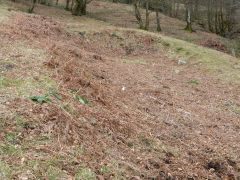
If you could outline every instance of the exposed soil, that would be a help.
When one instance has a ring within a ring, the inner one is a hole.
[[[115,174],[105,174],[99,171],[102,164],[109,165],[112,159],[117,161],[119,168],[125,168],[121,175],[127,179],[240,179],[240,114],[232,109],[240,109],[240,88],[220,81],[209,75],[198,67],[189,63],[179,67],[177,59],[170,59],[165,56],[165,52],[161,49],[157,38],[140,34],[134,31],[117,31],[96,29],[98,32],[75,33],[66,31],[69,26],[63,21],[58,21],[52,18],[38,15],[31,15],[19,12],[5,21],[0,31],[0,37],[10,44],[16,41],[27,42],[33,48],[44,49],[50,58],[43,63],[41,68],[48,68],[49,76],[59,84],[58,90],[63,102],[68,102],[71,106],[59,106],[60,100],[45,104],[37,104],[28,99],[11,99],[9,104],[4,105],[12,112],[16,112],[33,121],[39,122],[37,126],[28,125],[21,135],[23,139],[36,137],[43,133],[51,133],[54,137],[54,142],[31,150],[52,154],[59,151],[70,153],[73,146],[83,146],[86,150],[84,156],[80,156],[71,164],[60,164],[59,166],[70,175],[74,176],[81,163],[85,163],[87,167],[92,169],[100,178],[113,179]],[[78,96],[83,96],[89,101],[86,105],[75,100]]]

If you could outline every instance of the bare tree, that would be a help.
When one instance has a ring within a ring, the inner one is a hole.
[[[158,32],[162,31],[160,24],[160,21],[159,12],[160,11],[156,10],[156,14],[157,26],[157,30]]]
[[[144,29],[147,30],[149,30],[149,26],[150,22],[149,17],[150,13],[149,8],[149,0],[146,0],[146,5],[145,10],[146,8],[146,14],[145,27]]]
[[[73,6],[72,10],[72,14],[77,16],[86,15],[86,12],[87,4],[91,2],[93,0],[75,0],[74,6]]]
[[[31,6],[28,10],[29,13],[33,13],[35,7],[36,1],[37,0],[32,0]]]
[[[193,31],[192,26],[192,0],[186,0],[186,5],[185,3],[186,9],[186,19],[187,25],[185,29],[186,30],[190,32],[192,32]]]
[[[133,0],[133,3],[135,12],[135,16],[138,22],[139,26],[140,29],[144,29],[143,21],[141,16],[139,4],[140,4],[139,0]]]

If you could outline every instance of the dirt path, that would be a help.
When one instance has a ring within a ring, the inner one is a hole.
[[[49,178],[64,179],[70,178],[89,179],[101,178],[110,179],[215,179],[236,179],[240,177],[240,125],[240,91],[236,84],[230,85],[219,80],[189,61],[186,65],[178,65],[178,58],[169,58],[159,38],[132,30],[124,31],[94,26],[94,30],[90,30],[93,26],[78,24],[71,24],[45,16],[27,14],[16,11],[10,18],[2,24],[0,53],[1,57],[1,90],[1,137],[0,156],[4,166],[0,164],[0,170],[9,168],[9,177]],[[30,100],[28,96],[48,94],[52,101],[44,104],[35,103]],[[10,66],[8,58],[12,61]]]

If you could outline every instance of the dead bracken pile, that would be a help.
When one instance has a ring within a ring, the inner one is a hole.
[[[83,162],[100,177],[107,179],[113,179],[117,174],[104,174],[98,170],[103,165],[109,165],[112,159],[117,160],[119,169],[124,167],[125,171],[120,174],[127,179],[207,179],[239,178],[239,160],[232,158],[239,155],[239,123],[240,117],[238,113],[229,110],[227,103],[234,107],[238,106],[239,97],[233,95],[239,93],[239,89],[226,86],[211,77],[206,77],[205,73],[190,65],[186,65],[178,74],[172,71],[179,67],[175,59],[170,60],[164,57],[164,53],[160,48],[159,40],[155,37],[140,35],[133,31],[125,32],[107,30],[96,32],[68,32],[64,30],[67,26],[48,17],[21,13],[15,17],[11,17],[11,23],[7,23],[2,31],[3,37],[13,41],[20,39],[30,43],[34,47],[43,48],[51,58],[46,60],[42,68],[49,68],[49,76],[56,81],[59,85],[57,90],[63,99],[45,104],[34,104],[30,100],[22,99],[16,99],[8,105],[9,108],[38,123],[38,125],[27,128],[23,134],[25,139],[39,136],[43,133],[50,133],[54,138],[54,144],[36,147],[35,151],[42,151],[50,154],[59,151],[70,154],[72,146],[83,146],[86,150],[85,156],[80,156],[70,164],[60,164],[59,166],[71,175],[75,174]],[[87,99],[87,103],[80,98]]]
[[[223,46],[225,45],[213,39],[208,39],[208,40],[200,44],[199,45],[212,49],[222,52],[227,53],[227,50],[225,46]]]
[[[29,41],[33,41],[39,38],[46,38],[50,36],[58,37],[63,35],[62,34],[64,33],[62,26],[59,22],[54,21],[53,19],[49,17],[45,17],[38,15],[25,14],[19,13],[17,17],[18,18],[12,19],[11,24],[7,23],[3,23],[4,29],[1,29],[1,31],[7,34],[9,38],[20,39],[18,38],[24,39],[28,39]],[[8,31],[3,31],[6,30]]]

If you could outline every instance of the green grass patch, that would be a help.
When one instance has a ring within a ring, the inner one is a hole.
[[[10,86],[20,87],[21,86],[24,84],[25,80],[21,79],[14,80],[9,78],[4,77],[1,81],[0,79],[0,88],[2,88]]]
[[[5,138],[8,143],[13,144],[17,144],[17,137],[15,133],[10,132],[6,134]]]
[[[56,89],[57,87],[57,83],[55,81],[48,77],[43,77],[45,78],[40,79],[40,86],[46,88],[51,89],[49,88],[53,88]]]
[[[7,16],[8,12],[9,13],[5,8],[2,3],[1,1],[0,4],[0,23],[6,20],[7,20],[8,17]]]
[[[235,109],[234,111],[235,113],[240,115],[240,109]]]
[[[63,179],[67,178],[67,176],[60,168],[53,166],[49,166],[47,169],[46,175],[47,179],[52,180],[56,180]]]
[[[107,174],[111,173],[111,169],[107,166],[106,165],[102,165],[101,171],[103,174]]]
[[[174,53],[169,55],[186,59],[191,63],[201,67],[207,71],[213,74],[218,77],[222,80],[226,82],[231,82],[239,84],[240,73],[232,68],[233,62],[236,61],[232,56],[213,50],[198,46],[192,44],[184,41],[169,38],[169,41],[171,41],[171,46],[174,48],[172,49]]]
[[[194,80],[193,81],[189,81],[188,84],[194,85],[198,85],[200,83],[198,81]]]
[[[86,151],[86,149],[82,146],[76,146],[73,148],[74,152],[75,150],[74,155],[78,157],[84,155],[84,154]]]
[[[56,83],[51,83],[49,84],[48,82],[44,83],[44,85],[40,82],[33,79],[34,78],[27,77],[24,79],[13,79],[2,76],[2,78],[0,75],[0,89],[2,92],[3,93],[9,93],[13,96],[20,96],[32,94],[34,91],[34,94],[37,89],[42,89],[48,87],[55,87],[57,86]]]
[[[147,64],[147,61],[143,60],[134,59],[130,60],[132,59],[125,59],[121,60],[121,62],[129,64]]]
[[[167,53],[169,58],[182,58],[186,60],[194,65],[196,65],[200,67],[204,70],[216,76],[220,79],[225,82],[230,82],[236,84],[240,84],[239,77],[240,79],[240,74],[238,69],[233,69],[233,65],[237,63],[239,64],[239,61],[235,58],[227,54],[214,50],[200,46],[181,40],[169,37],[168,36],[158,35],[154,33],[137,30],[140,33],[149,34],[154,36],[161,37],[162,41],[166,42],[170,44],[168,50],[165,52]]]
[[[11,175],[12,171],[10,167],[5,163],[2,161],[0,161],[0,179],[4,180],[7,179],[11,179]]]
[[[86,168],[82,168],[80,171],[75,174],[75,179],[78,180],[95,180],[96,178],[96,174],[90,169]]]
[[[7,143],[3,143],[5,144],[0,144],[0,155],[17,155],[18,154],[18,150],[16,149],[14,145]]]
[[[126,169],[126,167],[119,166],[119,162],[114,159],[112,159],[111,158],[110,163],[108,166],[109,170],[111,170],[111,173],[114,174],[114,178],[112,179],[117,180],[126,180],[125,176],[124,178],[123,175],[125,173]]]

